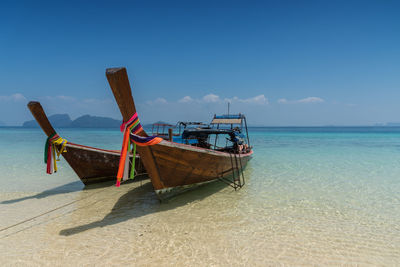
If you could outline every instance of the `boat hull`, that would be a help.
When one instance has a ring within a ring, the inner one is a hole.
[[[62,155],[81,180],[86,185],[109,181],[116,181],[116,176],[118,169],[120,155],[120,151],[114,150],[107,150],[71,143],[67,143],[67,152],[62,153]],[[139,156],[136,156],[135,168],[136,172],[141,174],[145,172],[142,162],[140,160]],[[132,154],[130,156],[132,159]]]
[[[189,187],[227,177],[232,176],[236,173],[237,177],[232,177],[234,181],[239,178],[239,187],[242,186],[239,175],[250,159],[253,152],[245,153],[229,153],[177,143],[170,141],[163,140],[159,143],[150,146],[138,144],[137,150],[141,158],[155,190],[160,199],[163,199],[162,195],[167,192],[176,189]],[[137,116],[135,104],[127,73],[126,68],[110,68],[106,70],[106,76],[121,113],[124,122],[128,122],[132,120],[135,115]],[[148,137],[146,132],[143,130],[135,133],[142,137]],[[233,164],[233,161],[237,161],[239,157],[239,164]]]
[[[160,176],[160,181],[152,181],[155,191],[160,198],[164,198],[163,194],[172,195],[176,192],[184,191],[192,187],[217,180],[221,178],[232,177],[234,171],[236,175],[247,165],[247,163],[251,158],[253,152],[242,154],[234,154],[207,149],[199,148],[192,146],[167,141],[163,141],[159,144],[151,147],[151,151]]]
[[[66,147],[67,151],[62,153],[62,155],[66,160],[84,184],[86,185],[108,181],[115,181],[118,169],[119,161],[120,151],[116,150],[108,150],[91,147],[72,143],[73,142],[67,142]],[[54,136],[56,132],[49,120],[40,103],[36,101],[30,101],[27,106],[37,122],[47,136],[48,137]],[[137,155],[135,165],[136,173],[144,173],[144,168],[141,161]]]

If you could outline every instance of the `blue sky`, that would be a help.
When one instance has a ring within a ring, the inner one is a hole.
[[[275,126],[292,125],[365,125],[383,122],[400,122],[400,1],[182,1],[178,2],[134,1],[53,1],[49,2],[31,1],[9,1],[0,3],[0,121],[8,125],[19,125],[24,121],[32,118],[25,104],[30,100],[40,100],[49,114],[68,113],[73,119],[84,114],[121,118],[104,75],[106,67],[126,66],[129,74],[140,117],[143,122],[190,120],[209,121],[213,114],[226,112],[227,101],[231,101],[231,111],[245,113],[250,124]]]

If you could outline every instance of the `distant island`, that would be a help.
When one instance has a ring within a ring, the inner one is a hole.
[[[68,114],[56,114],[48,117],[49,121],[54,127],[61,128],[116,128],[118,129],[121,124],[121,121],[106,117],[101,117],[88,115],[84,115],[72,121]],[[23,127],[28,128],[34,128],[39,127],[38,123],[34,120],[30,120],[23,123]]]
[[[101,117],[97,116],[85,115],[81,116],[74,120],[72,120],[68,114],[55,114],[47,117],[54,128],[114,128],[119,129],[122,122],[118,120],[107,117]],[[31,120],[23,123],[22,127],[27,128],[35,128],[39,127],[39,126],[36,120]],[[143,127],[147,128],[151,128],[153,124],[144,124]],[[158,121],[154,123],[167,124],[169,124],[162,121]]]
[[[141,125],[145,128],[149,128],[153,127],[153,124],[161,124],[172,125],[176,125],[174,124],[162,121],[155,121],[157,122],[147,124],[143,124]]]
[[[400,123],[398,122],[388,122],[386,123],[377,123],[373,124],[373,126],[378,127],[399,127],[400,125]]]
[[[393,126],[391,127],[396,126],[400,126],[400,123],[390,122],[389,122],[385,124],[387,125],[385,126]]]

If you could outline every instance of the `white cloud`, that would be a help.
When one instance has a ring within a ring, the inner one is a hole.
[[[94,105],[97,104],[108,104],[113,103],[113,100],[109,98],[104,99],[88,98],[89,99],[85,99],[81,102]]]
[[[78,99],[71,96],[59,95],[57,96],[46,96],[38,97],[38,100],[44,103],[62,103],[65,105],[79,105],[83,106],[88,104],[93,105],[102,105],[106,104],[115,103],[112,98],[106,98],[102,99],[96,98],[92,98]]]
[[[280,100],[279,98],[277,102],[283,104],[289,103],[288,102],[288,100],[284,98],[281,98]]]
[[[11,98],[16,101],[22,100],[25,101],[27,100],[22,94],[18,93],[11,95]]]
[[[281,104],[287,104],[304,103],[320,103],[325,102],[324,99],[323,99],[319,97],[307,97],[302,99],[296,100],[294,100],[290,101],[284,98],[278,99],[278,101],[277,102]]]
[[[76,99],[74,97],[62,95],[61,95],[54,97],[61,100],[70,101],[75,101]]]
[[[77,99],[73,97],[69,96],[61,95],[57,95],[59,96],[44,96],[38,97],[39,100],[50,101],[69,101],[69,102],[73,101],[73,102],[77,101]]]
[[[245,99],[241,99],[235,96],[236,97],[230,98],[225,98],[224,100],[231,103],[238,102],[252,104],[268,104],[269,102],[267,98],[262,94],[254,97]]]
[[[203,98],[203,101],[207,103],[212,103],[219,102],[220,100],[219,96],[214,94],[207,94],[209,95],[205,95]]]
[[[262,94],[263,95],[259,95],[252,98],[244,99],[243,102],[246,103],[263,104],[268,104],[268,99]]]
[[[178,103],[189,103],[193,102],[200,103],[218,103],[225,102],[236,103],[257,104],[263,105],[264,104],[268,104],[269,102],[265,95],[263,94],[254,97],[243,99],[239,98],[236,96],[232,98],[225,98],[222,100],[218,95],[211,93],[204,96],[200,99],[195,99],[189,96],[186,96],[178,100]]]
[[[235,96],[236,97],[230,98],[225,98],[224,101],[226,102],[230,102],[231,103],[239,100],[239,98]]]
[[[167,103],[167,100],[163,98],[157,98],[154,102],[156,103],[163,104]]]
[[[301,103],[320,103],[325,101],[321,98],[317,97],[306,97],[308,98],[301,99],[296,102]]]
[[[156,99],[152,101],[148,101],[145,103],[149,105],[162,104],[166,104],[168,103],[166,99],[162,98],[156,98]]]
[[[190,96],[186,96],[184,97],[177,102],[184,103],[189,103],[194,101]]]
[[[14,102],[21,101],[27,101],[26,97],[23,95],[19,93],[17,93],[7,96],[0,96],[0,100],[5,101],[16,101]]]

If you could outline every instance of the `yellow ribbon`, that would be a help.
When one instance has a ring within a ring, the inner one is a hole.
[[[60,137],[59,137],[56,139],[51,141],[52,143],[52,151],[54,162],[54,171],[57,172],[57,168],[56,161],[57,161],[61,160],[59,158],[62,152],[67,152],[66,148],[67,140]],[[55,156],[55,155],[57,155],[57,160]]]

